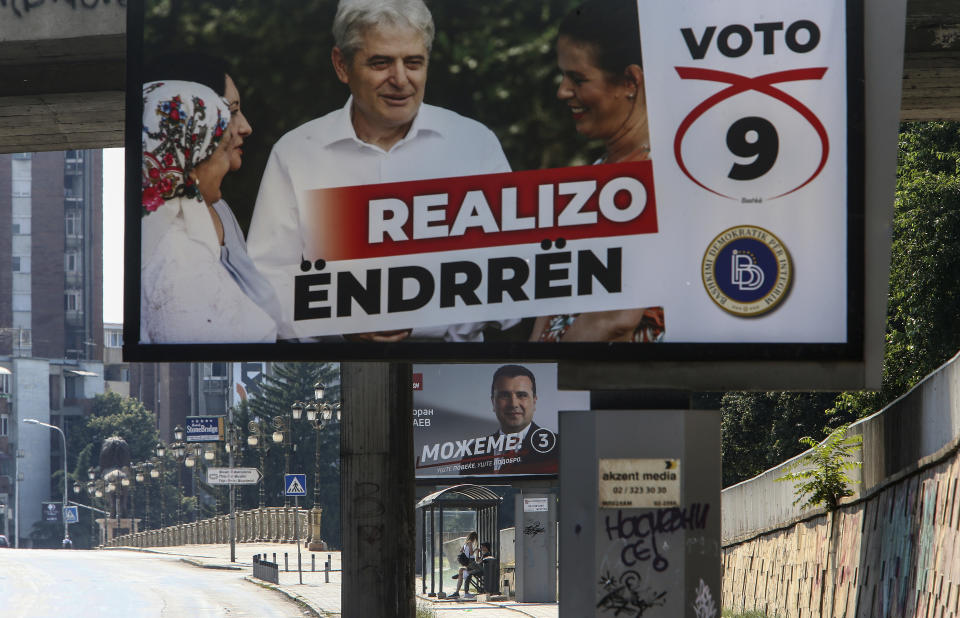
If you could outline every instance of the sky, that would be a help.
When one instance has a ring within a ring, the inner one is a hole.
[[[109,323],[123,323],[123,249],[124,227],[124,149],[120,148],[103,149],[103,321]]]

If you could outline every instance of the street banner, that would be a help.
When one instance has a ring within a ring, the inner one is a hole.
[[[58,502],[42,502],[42,520],[46,522],[60,522],[62,503]]]
[[[417,478],[481,476],[557,475],[559,462],[558,409],[589,410],[589,392],[557,390],[556,364],[531,363],[522,365],[472,364],[413,365],[413,414],[415,465]]]
[[[410,105],[405,134],[385,150],[358,135],[366,92],[335,52],[328,72],[299,72],[284,83],[290,97],[310,95],[309,116],[259,113],[257,135],[270,135],[256,160],[227,175],[243,183],[249,223],[245,249],[267,285],[255,293],[223,276],[218,256],[206,266],[181,254],[210,229],[190,178],[174,193],[182,154],[164,141],[182,127],[215,120],[211,102],[175,94],[184,87],[172,67],[168,84],[149,62],[156,46],[139,63],[153,82],[137,92],[144,116],[130,131],[132,148],[144,151],[142,169],[128,169],[128,179],[142,188],[128,210],[140,251],[130,256],[131,300],[129,359],[271,358],[297,359],[670,361],[733,360],[857,361],[863,357],[864,134],[861,0],[692,0],[627,2],[630,26],[616,35],[629,57],[622,75],[589,80],[595,59],[576,56],[590,14],[574,0],[549,0],[535,17],[544,23],[527,34],[505,17],[516,4],[504,1],[477,7],[445,0],[430,4],[438,33],[421,65],[405,68],[429,96]],[[485,72],[477,57],[508,63],[470,35],[482,29],[522,55],[524,37],[541,51],[525,57],[519,84],[507,70]],[[194,2],[168,21],[159,3],[146,2],[144,36],[150,43],[177,39],[167,28],[190,13],[211,18],[206,1]],[[321,27],[322,46],[337,49],[329,33],[335,4],[329,1],[308,28]],[[248,69],[262,59],[257,49],[221,49],[219,41],[210,45]],[[642,138],[624,155],[612,127],[627,127]],[[202,141],[232,130],[224,119],[185,153],[195,157]],[[242,75],[246,93],[262,97],[262,75]],[[532,126],[551,137],[518,143],[513,135]],[[477,105],[459,95],[502,97],[509,105]],[[273,4],[251,2],[242,10],[264,18]],[[272,41],[276,66],[286,65],[282,42]],[[252,119],[265,99],[243,104]],[[592,91],[589,84],[618,84]]]
[[[186,418],[186,442],[214,442],[223,441],[224,437],[224,423],[225,417],[221,416],[197,416]]]

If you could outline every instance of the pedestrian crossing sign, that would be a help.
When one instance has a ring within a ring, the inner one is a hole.
[[[68,524],[73,524],[79,522],[78,510],[78,506],[65,506],[63,510],[64,521]]]
[[[306,489],[305,474],[286,474],[284,483],[286,496],[306,496]]]

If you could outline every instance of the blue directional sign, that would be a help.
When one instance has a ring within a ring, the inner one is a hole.
[[[306,489],[305,474],[286,474],[284,484],[286,496],[306,496]]]
[[[63,510],[64,521],[68,524],[74,524],[79,522],[78,507],[76,506],[65,506]]]

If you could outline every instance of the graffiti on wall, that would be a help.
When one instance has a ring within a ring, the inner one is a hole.
[[[107,7],[112,5],[122,8],[126,8],[127,0],[0,0],[0,9],[9,7],[13,14],[18,18],[22,18],[31,11],[34,11],[44,7],[48,7],[58,5],[68,6],[75,10],[92,10],[102,6]]]

